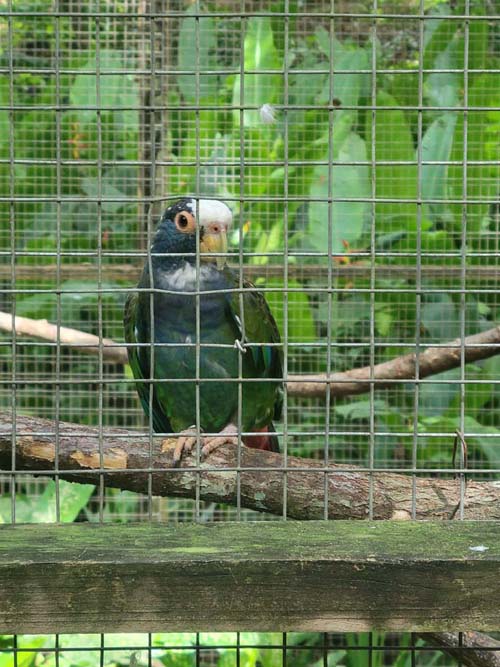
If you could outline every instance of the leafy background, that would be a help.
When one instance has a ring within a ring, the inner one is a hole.
[[[0,4],[0,66],[14,69],[12,89],[8,77],[0,78],[0,195],[13,201],[0,207],[1,309],[123,340],[121,316],[126,291],[133,283],[159,212],[169,197],[200,194],[230,199],[235,214],[234,251],[243,250],[245,267],[258,285],[275,290],[266,294],[289,345],[289,372],[326,372],[330,347],[332,372],[386,360],[422,345],[436,344],[493,327],[499,314],[497,277],[500,174],[500,79],[500,61],[498,23],[480,17],[494,12],[490,2],[471,0],[469,26],[453,18],[464,13],[464,2],[425,1],[426,19],[420,34],[417,2],[380,0],[377,20],[354,17],[324,18],[330,3],[307,2],[307,17],[300,3],[291,1],[288,35],[280,16],[238,18],[239,2],[202,2],[202,11],[228,12],[224,17],[194,16],[195,4],[172,0],[157,7],[177,14],[151,21],[129,13],[135,2],[105,0],[84,6],[108,13],[98,24],[79,3],[59,1],[66,11],[56,20],[52,0],[13,0],[15,15],[9,22]],[[450,466],[454,429],[464,425],[472,467],[499,468],[499,359],[466,366],[463,380],[458,369],[421,383],[417,396],[413,384],[398,384],[375,395],[333,401],[328,415],[323,401],[288,398],[288,452],[323,458],[326,426],[329,458],[348,463],[403,467],[415,460],[420,467]],[[0,389],[0,403],[24,413],[91,424],[110,425],[144,427],[129,369],[103,364],[101,386],[98,360],[42,343],[0,335],[0,375],[8,380]],[[13,485],[8,477],[0,479],[0,522],[22,521],[65,521],[192,520],[194,502],[152,499],[110,489],[102,498],[93,486],[60,483],[60,504],[53,481],[28,479]],[[328,665],[367,664],[366,641],[379,645],[369,660],[406,664],[411,658],[406,637],[343,635],[328,654]],[[156,659],[167,665],[196,664],[192,635],[153,636]],[[321,636],[294,634],[288,637],[294,664],[314,665],[322,661]],[[204,635],[208,664],[235,664],[234,635]],[[49,638],[18,640],[33,651],[19,654],[17,665],[56,664]],[[59,665],[94,665],[98,639],[69,637],[68,646],[78,644],[82,651],[63,653]],[[243,648],[240,653],[242,665],[281,665],[283,649]],[[119,649],[106,654],[106,664],[146,664],[144,655]],[[232,509],[203,504],[202,521],[236,518]],[[283,12],[284,2],[252,2],[249,11]],[[257,109],[264,104],[276,105],[276,122],[264,124]],[[340,4],[337,12],[370,13],[371,3]],[[3,639],[0,667],[13,664],[11,637]],[[281,643],[280,637],[256,635],[249,644]],[[288,253],[289,279],[283,282],[283,252]],[[407,19],[383,18],[392,12],[409,14]],[[445,660],[434,651],[426,662]],[[282,296],[285,286],[299,291]],[[65,383],[54,384],[58,372]]]

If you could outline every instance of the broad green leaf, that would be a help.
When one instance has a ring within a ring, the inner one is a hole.
[[[317,339],[316,329],[312,307],[309,301],[307,294],[303,292],[296,291],[292,292],[288,292],[287,302],[288,326],[288,340],[292,342],[299,342],[305,345],[310,342],[315,342]],[[277,288],[277,292],[266,292],[265,296],[271,310],[278,326],[280,333],[283,339],[285,322],[284,319],[285,303],[284,294],[284,286],[283,279],[279,278],[269,278],[265,284],[266,288]],[[299,288],[302,286],[297,280],[288,280],[288,287],[294,289]]]
[[[274,42],[271,20],[267,17],[253,17],[248,20],[244,44],[244,64],[245,70],[280,70],[283,66]],[[264,104],[282,103],[283,76],[279,74],[257,74],[244,74],[244,92],[243,102],[245,107],[250,106],[260,107]],[[252,110],[244,110],[243,119],[244,125],[250,127],[262,127],[262,123],[258,109]],[[239,75],[235,79],[233,90],[233,103],[236,107],[242,103],[240,87],[241,79]],[[236,127],[240,126],[240,111],[233,111],[233,122]]]
[[[23,523],[51,523],[57,521],[56,506],[56,485],[55,481],[50,481],[41,495],[26,502],[16,503],[16,521]],[[61,522],[72,522],[87,503],[95,488],[93,485],[64,482],[59,480],[59,496],[60,518]]]
[[[438,70],[461,69],[463,62],[463,56],[464,48],[462,32],[457,22],[447,19],[429,19],[434,23],[432,35],[428,41],[424,53],[424,68],[437,70],[427,75],[424,81],[424,93],[432,106],[456,106],[459,101],[459,92],[462,85],[462,78],[458,72],[442,72]]]
[[[196,94],[198,86],[199,102],[205,102],[217,100],[218,86],[218,76],[203,74],[205,70],[214,70],[218,69],[217,56],[217,36],[215,19],[208,17],[203,17],[198,19],[193,16],[197,10],[194,4],[185,11],[185,17],[182,21],[179,33],[179,52],[178,61],[179,69],[193,72],[192,75],[178,75],[179,89],[182,96],[187,102],[194,104],[197,98]],[[199,78],[194,74],[199,73]]]
[[[361,200],[370,196],[369,170],[367,166],[349,165],[333,165],[332,170],[331,192],[333,200],[331,207],[331,217],[329,222],[329,207],[327,203],[312,201],[309,207],[309,224],[304,245],[323,252],[339,253],[343,252],[360,238],[368,218],[369,209],[367,203]],[[347,162],[366,161],[366,150],[364,141],[356,133],[349,133],[341,145],[336,159]],[[310,190],[310,197],[325,199],[329,197],[328,167],[316,166]],[[334,201],[339,198],[353,198],[361,201]],[[331,244],[329,248],[329,223],[331,228]]]
[[[468,416],[477,418],[481,418],[482,410],[489,402],[493,395],[493,384],[486,381],[490,377],[484,368],[470,364],[466,366],[465,375],[467,382],[464,386],[464,397],[465,411]],[[450,406],[449,411],[450,416],[459,415],[462,397],[460,391]]]
[[[99,184],[100,186],[100,194],[103,199],[114,199],[121,200],[123,201],[102,201],[102,211],[116,213],[127,203],[123,199],[125,198],[125,193],[114,186],[108,177],[104,174],[100,183],[98,178],[89,177],[81,179],[81,186],[83,191],[92,199],[97,199],[99,192]]]
[[[449,371],[439,374],[439,383],[433,382],[432,378],[421,382],[419,393],[419,413],[424,417],[438,417],[446,414],[448,410],[459,393],[460,389],[459,381],[460,377],[460,369],[454,369]]]
[[[76,76],[70,91],[70,100],[73,107],[84,107],[76,112],[82,120],[93,120],[97,113],[91,109],[85,109],[85,107],[96,107],[99,99],[100,107],[117,109],[139,107],[139,94],[137,82],[132,74],[105,74],[106,70],[121,69],[123,65],[121,52],[110,50],[101,50],[100,55],[100,75],[83,73]],[[86,65],[82,68],[82,72],[95,71],[95,59],[91,58]],[[99,97],[97,88],[99,84]]]
[[[460,162],[467,161],[467,173],[466,192],[463,192],[463,167],[455,165],[449,167],[449,187],[453,198],[476,201],[478,203],[469,203],[464,207],[459,204],[451,205],[455,215],[455,226],[457,231],[461,231],[463,211],[465,211],[470,242],[476,246],[480,245],[482,235],[487,246],[489,239],[495,239],[499,230],[495,227],[490,210],[490,201],[498,198],[500,178],[500,106],[500,78],[498,74],[486,73],[477,78],[469,90],[468,103],[470,107],[485,107],[490,109],[482,111],[469,111],[467,115],[467,151],[464,147],[464,120],[461,113],[456,124],[453,147],[451,156],[452,160]],[[488,162],[488,164],[470,164],[474,161]]]
[[[391,413],[391,409],[386,401],[377,399],[373,401],[373,407],[370,400],[355,401],[342,405],[336,405],[333,409],[335,413],[347,419],[354,420],[360,420],[369,419],[373,408],[374,414],[378,415]]]
[[[391,309],[384,307],[380,308],[376,308],[374,316],[375,316],[375,323],[376,329],[379,335],[383,336],[387,336],[390,332],[392,328],[394,321],[394,315]]]
[[[332,92],[333,98],[338,99],[341,105],[350,106],[355,106],[359,103],[359,99],[362,91],[366,88],[370,75],[356,71],[351,73],[342,71],[333,73],[333,81]],[[367,51],[365,49],[355,46],[356,47],[337,49],[339,54],[334,63],[334,70],[367,70],[370,68]],[[330,100],[330,83],[328,77],[319,98],[319,102],[328,103]],[[357,112],[352,112],[354,116]]]
[[[421,310],[421,322],[423,327],[429,336],[431,343],[439,343],[451,340],[458,336],[460,332],[460,320],[457,308],[450,295],[445,293],[434,293],[426,296],[425,301],[422,305]]]
[[[375,115],[374,132],[373,136],[371,115],[367,115],[366,130],[367,146],[371,146],[374,140],[375,179],[376,195],[377,199],[408,199],[415,200],[417,196],[417,166],[398,164],[399,161],[415,161],[415,149],[410,128],[403,110],[378,108]],[[402,203],[376,203],[375,212],[377,233],[392,233],[400,231],[415,232],[417,219],[417,204],[401,202]],[[382,90],[377,95],[377,107],[398,106],[398,101]]]
[[[457,119],[457,115],[453,113],[445,113],[434,121],[427,130],[422,140],[422,162],[440,161],[445,162],[450,160],[453,137]],[[421,169],[422,179],[422,196],[424,200],[443,199],[443,204],[428,204],[431,217],[437,222],[442,220],[447,207],[445,201],[448,193],[447,186],[447,178],[448,168],[445,164],[433,165],[424,164]]]

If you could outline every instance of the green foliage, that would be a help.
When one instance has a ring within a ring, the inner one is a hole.
[[[182,73],[169,76],[167,134],[160,156],[167,160],[168,195],[201,193],[245,201],[244,206],[234,205],[236,222],[231,244],[251,254],[247,262],[263,268],[277,261],[287,242],[289,267],[314,264],[325,270],[333,253],[335,266],[366,262],[373,243],[376,252],[374,277],[332,278],[331,293],[315,292],[317,277],[299,270],[287,283],[292,290],[284,300],[282,278],[257,279],[257,285],[277,289],[267,296],[283,334],[287,307],[288,341],[302,346],[289,348],[289,372],[325,372],[326,349],[312,346],[332,336],[331,372],[384,361],[407,351],[419,334],[422,347],[489,328],[499,317],[496,298],[474,274],[474,265],[494,263],[499,224],[498,205],[500,174],[500,90],[497,73],[471,71],[466,80],[460,69],[481,70],[500,67],[490,21],[470,21],[468,59],[466,63],[463,22],[443,17],[463,11],[463,4],[431,0],[425,3],[423,55],[409,41],[404,56],[398,54],[397,37],[383,35],[388,22],[379,20],[378,41],[332,37],[328,21],[317,21],[305,31],[290,18],[287,54],[280,15],[247,18],[242,43],[233,19],[196,16],[192,2],[179,20],[178,38],[172,48],[173,63]],[[74,262],[73,251],[96,254],[97,249],[132,252],[145,225],[136,203],[139,167],[133,165],[143,158],[142,99],[138,79],[126,73],[137,65],[127,47],[127,33],[114,26],[113,40],[102,40],[99,52],[91,32],[85,47],[60,53],[62,72],[57,82],[43,71],[52,67],[56,44],[50,0],[14,0],[15,11],[41,11],[40,17],[16,15],[12,31],[16,68],[41,68],[41,74],[15,73],[13,102],[26,110],[0,115],[0,196],[10,194],[9,139],[13,132],[16,146],[14,176],[17,263],[52,264],[60,247],[62,264]],[[493,359],[466,369],[466,392],[460,393],[458,370],[421,383],[419,393],[419,455],[427,462],[446,459],[463,408],[465,425],[477,435],[470,439],[471,456],[494,464],[500,412],[499,362]],[[98,321],[104,316],[103,336],[121,339],[122,282],[97,281],[97,265],[89,267],[89,279],[64,281],[60,294],[16,294],[16,314],[55,320],[99,335]],[[397,456],[409,461],[414,427],[414,386],[410,383],[376,398],[373,415],[369,399],[347,398],[334,402],[330,422],[338,430],[367,431],[373,417],[376,432],[408,434]],[[98,424],[100,401],[96,385],[74,380],[73,392],[35,394],[27,383],[17,390],[21,408],[28,412],[53,411],[58,400],[61,418]],[[102,400],[122,426],[136,425],[134,389],[118,381],[104,385]],[[466,250],[467,287],[476,294],[461,301],[449,279],[424,276],[421,296],[416,296],[417,267],[461,267],[461,253]],[[55,350],[42,344],[29,354],[18,348],[18,371],[24,377],[53,373]],[[74,355],[59,362],[62,376],[98,377],[98,360]],[[341,447],[336,458],[366,462],[371,440],[365,435],[353,436],[352,448]],[[24,490],[20,491],[19,512],[50,516],[54,493],[48,486],[41,505],[28,508]],[[382,465],[395,456],[393,438],[375,435],[375,457]],[[59,40],[66,45],[78,38],[71,20],[59,17]],[[300,426],[316,430],[326,415],[308,406]],[[277,105],[276,122],[264,124],[257,109],[265,104]],[[16,280],[19,289],[55,288],[54,281]],[[111,520],[119,503],[135,504],[133,498],[115,496],[103,510]],[[0,345],[0,371],[11,372],[10,348]],[[8,80],[0,80],[0,106],[11,104]],[[34,34],[39,45],[35,63],[29,61],[28,46]],[[10,239],[9,215],[0,218],[0,235]],[[238,70],[242,45],[244,74],[208,74],[212,71]],[[385,276],[381,270],[401,264],[407,271]],[[7,44],[1,44],[0,63],[8,68]],[[323,452],[320,439],[301,453]],[[481,3],[472,2],[471,13],[481,15]],[[269,3],[270,11],[283,9],[281,1]],[[467,247],[462,249],[462,228],[466,223]],[[207,107],[196,112],[182,108],[198,104]],[[86,517],[93,521],[95,508],[86,507]],[[3,521],[10,511],[8,502],[1,508]],[[376,56],[376,81],[369,71]],[[425,70],[421,82],[418,67],[420,57]],[[205,164],[198,171],[194,165],[198,156]],[[330,58],[337,72],[329,79]],[[120,258],[105,257],[103,263],[119,262]],[[61,203],[43,201],[60,195]],[[98,284],[106,291],[96,296]]]
[[[22,523],[53,523],[57,521],[66,522],[73,522],[90,499],[95,487],[87,484],[73,484],[60,480],[57,485],[54,481],[48,482],[42,494],[34,499],[26,494],[16,494],[15,503],[16,521]],[[7,495],[0,498],[0,523],[11,523],[12,498]],[[57,512],[57,505],[60,509],[60,514],[58,519]]]
[[[205,660],[215,667],[233,667],[236,663],[244,667],[282,667],[284,659],[281,633],[226,632],[222,633],[168,633],[113,635],[62,635],[58,637],[59,657],[55,658],[53,638],[40,636],[19,637],[17,645],[19,649],[16,665],[26,667],[36,664],[40,667],[92,667],[99,662],[99,650],[104,644],[103,663],[106,667],[148,667],[148,652],[139,648],[125,648],[152,645],[151,656],[154,664],[163,664],[169,667],[191,667],[195,664],[197,653],[195,646],[201,646],[198,656],[201,663]],[[321,633],[293,632],[287,633],[286,662],[297,667],[322,667],[326,664],[331,667],[364,667],[369,662],[375,667],[381,667],[386,664],[394,664],[398,667],[410,667],[412,658],[411,644],[413,640],[408,633],[397,636],[386,633],[349,633],[330,636],[326,663],[324,659],[324,637]],[[13,653],[0,654],[0,667],[14,667]],[[445,664],[441,652],[436,652],[427,661],[430,665]],[[0,637],[0,648],[12,648],[12,637]],[[421,648],[424,643],[419,638],[415,645]]]

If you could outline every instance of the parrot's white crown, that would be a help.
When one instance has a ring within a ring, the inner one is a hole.
[[[215,223],[223,224],[229,229],[232,225],[232,220],[233,218],[231,209],[224,203],[218,200],[212,200],[202,199],[198,200],[198,205],[196,199],[191,199],[187,207],[190,211],[197,219],[199,225],[205,227]]]

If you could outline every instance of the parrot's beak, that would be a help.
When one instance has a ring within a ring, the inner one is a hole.
[[[201,241],[200,242],[200,252],[204,255],[208,256],[200,258],[207,261],[212,261],[215,259],[217,267],[220,271],[226,265],[226,257],[222,256],[212,257],[216,253],[226,253],[228,248],[227,233],[225,229],[224,229],[212,234],[210,231],[205,232]]]

